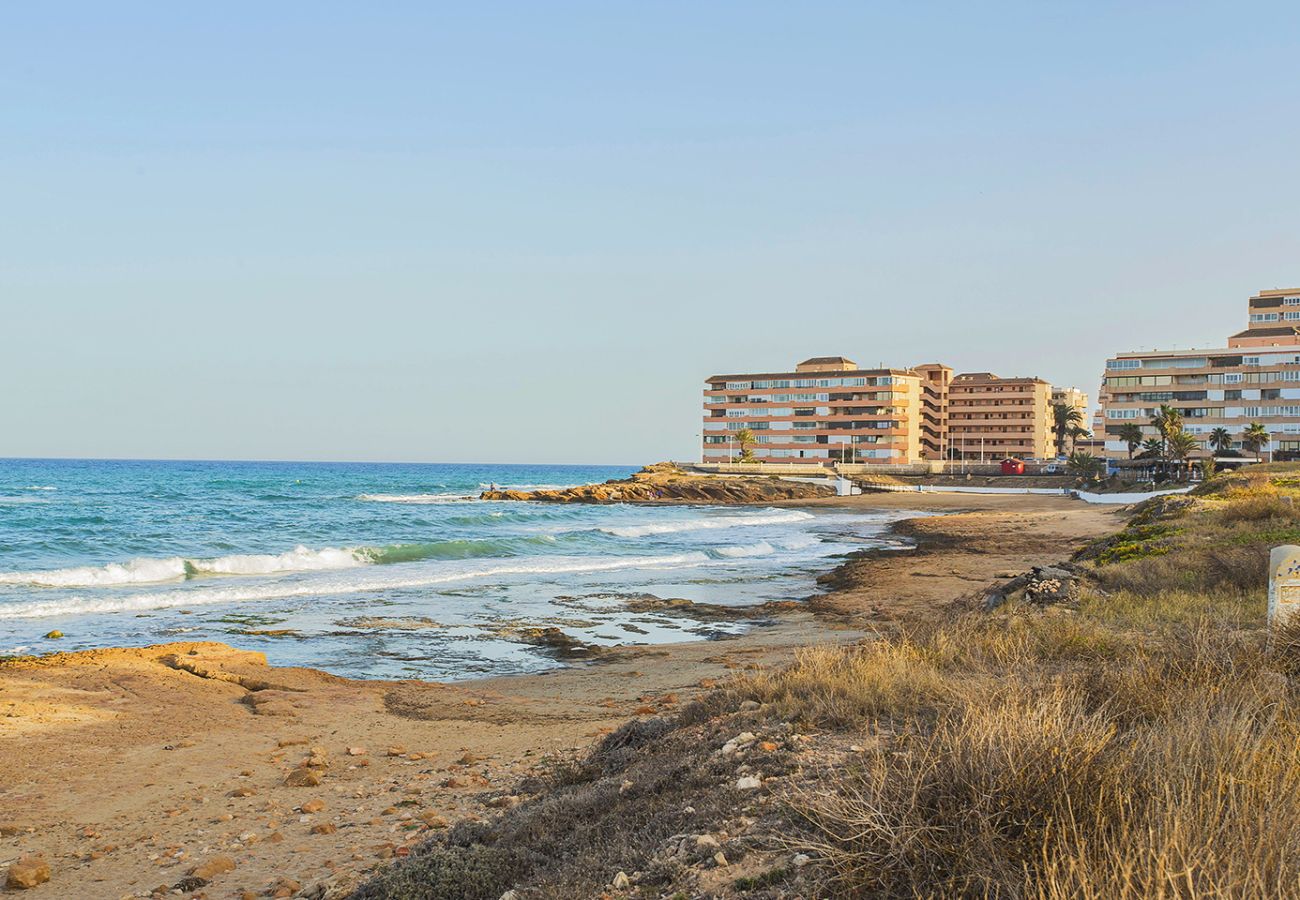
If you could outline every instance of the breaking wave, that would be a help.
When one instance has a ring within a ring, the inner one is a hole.
[[[683,521],[661,522],[627,526],[599,527],[599,531],[615,536],[631,538],[703,530],[767,525],[790,524],[814,518],[812,514],[794,510],[763,515],[729,516]]]
[[[506,576],[581,573],[635,569],[679,568],[710,563],[710,557],[702,552],[693,552],[642,558],[613,557],[595,558],[557,557],[524,559],[511,563],[463,562],[456,568],[387,569],[335,574],[306,580],[187,588],[111,597],[71,597],[42,601],[19,602],[0,607],[0,620],[34,618],[50,616],[124,612],[304,597],[315,597],[423,587],[469,580]]]

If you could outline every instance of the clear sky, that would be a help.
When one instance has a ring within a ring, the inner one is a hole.
[[[1105,356],[1124,349],[1215,344],[1245,325],[1245,299],[1260,288],[1300,285],[1300,19],[1295,3],[728,3],[73,3],[5,3],[0,18],[0,455],[634,463],[697,454],[702,379],[711,373],[782,369],[809,355],[846,355],[866,365],[943,361],[957,368],[1039,376],[1095,392]]]

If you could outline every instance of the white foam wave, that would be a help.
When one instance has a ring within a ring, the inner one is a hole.
[[[30,485],[23,488],[24,490],[39,491],[54,491],[58,489],[54,486],[42,485]]]
[[[721,557],[728,558],[740,558],[767,555],[775,552],[775,548],[769,542],[761,541],[754,544],[729,546],[716,548],[715,552]]]
[[[105,587],[178,581],[194,575],[262,575],[350,568],[369,564],[370,560],[363,550],[329,548],[314,550],[300,546],[293,550],[278,554],[254,554],[234,555],[210,559],[188,559],[180,557],[135,559],[122,563],[41,571],[0,572],[0,584],[27,585],[49,587]]]
[[[804,521],[814,518],[812,514],[795,510],[762,515],[728,516],[691,520],[650,523],[641,525],[602,527],[597,530],[614,536],[632,538],[692,531],[767,525],[788,524]]]
[[[356,499],[360,501],[371,502],[412,504],[433,504],[459,502],[476,499],[476,497],[462,493],[447,493],[441,494],[426,493],[422,494],[360,494]]]
[[[34,504],[44,504],[50,501],[40,497],[26,496],[20,495],[18,496],[6,495],[0,497],[0,504],[9,505]]]
[[[415,571],[402,571],[403,567],[378,567],[361,572],[327,575],[302,581],[278,581],[270,583],[182,588],[123,596],[89,598],[80,596],[0,605],[0,620],[38,618],[51,616],[125,612],[307,597],[419,588],[467,580],[520,575],[546,575],[638,569],[680,568],[710,563],[710,557],[701,551],[653,557],[604,557],[600,558],[544,557],[517,560],[510,563],[466,562],[454,567],[443,565],[435,569],[415,566]]]

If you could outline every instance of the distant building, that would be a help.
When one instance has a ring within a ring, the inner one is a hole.
[[[703,462],[723,463],[740,458],[742,449],[735,435],[746,428],[754,435],[752,451],[757,460],[767,462],[810,462],[830,465],[839,462],[901,465],[941,459],[999,460],[1008,455],[1036,459],[1051,457],[1050,410],[1051,385],[1039,378],[1003,378],[987,373],[953,374],[952,368],[936,362],[908,368],[861,369],[850,358],[814,357],[796,365],[793,371],[709,376],[704,393]]]
[[[1118,435],[1124,424],[1138,424],[1146,438],[1158,434],[1149,422],[1163,404],[1175,408],[1183,418],[1185,429],[1201,443],[1197,456],[1210,455],[1211,434],[1218,428],[1227,430],[1231,449],[1242,450],[1242,432],[1250,423],[1260,422],[1271,435],[1266,451],[1280,459],[1300,455],[1300,288],[1265,290],[1248,299],[1248,329],[1229,336],[1226,348],[1130,352],[1118,354],[1107,362],[1099,401],[1104,419],[1106,456],[1121,458],[1129,456],[1128,445]]]
[[[1012,456],[1024,459],[1046,459],[1054,455],[1050,408],[1052,388],[1048,382],[1036,377],[1005,378],[986,372],[956,375],[949,386],[948,417],[950,458],[992,460]]]
[[[840,461],[906,464],[921,460],[920,378],[914,371],[901,369],[862,369],[844,357],[816,357],[798,364],[794,371],[709,376],[704,394],[703,462],[728,462],[742,455],[735,433],[748,428],[756,439],[752,451],[760,461],[815,462],[827,465]]]
[[[1063,403],[1068,406],[1079,410],[1084,422],[1087,421],[1089,398],[1087,393],[1075,387],[1051,387],[1051,404]]]

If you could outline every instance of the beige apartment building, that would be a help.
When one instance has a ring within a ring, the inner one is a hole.
[[[793,371],[709,376],[705,383],[702,445],[704,463],[724,463],[738,459],[743,451],[735,435],[747,428],[754,437],[753,454],[759,461],[831,464],[840,462],[903,465],[942,459],[999,460],[1009,455],[1038,459],[1050,458],[1050,384],[1038,378],[1003,378],[987,373],[954,375],[952,368],[935,362],[906,369],[862,369],[845,357],[816,357],[797,364]]]
[[[956,375],[949,388],[948,421],[950,448],[948,458],[994,460],[1010,457],[1026,459],[1047,459],[1054,456],[1051,410],[1052,387],[1048,382],[1036,377],[1005,378],[986,372]]]
[[[719,463],[738,459],[742,453],[735,434],[747,428],[754,436],[753,455],[765,462],[811,462],[829,465],[838,462],[872,462],[884,464],[905,464],[921,460],[920,376],[908,369],[862,369],[845,357],[816,357],[798,364],[794,371],[710,376],[704,394],[703,462]]]
[[[1186,430],[1201,442],[1200,457],[1212,453],[1211,436],[1218,428],[1227,430],[1231,449],[1242,450],[1242,432],[1250,423],[1260,422],[1271,435],[1265,454],[1278,459],[1300,456],[1300,288],[1265,290],[1248,299],[1248,328],[1228,337],[1226,348],[1138,351],[1118,354],[1107,362],[1100,399],[1105,425],[1105,454],[1113,458],[1128,457],[1128,444],[1117,436],[1124,424],[1138,424],[1146,438],[1157,436],[1149,421],[1163,404],[1179,410]]]

